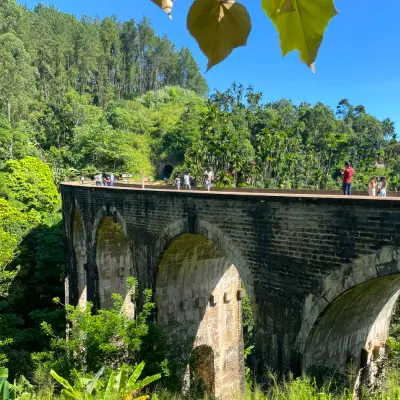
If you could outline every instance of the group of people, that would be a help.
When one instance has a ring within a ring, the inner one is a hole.
[[[99,173],[96,175],[95,176],[96,186],[114,186],[115,182],[115,177],[113,173],[110,174],[110,175]]]
[[[211,169],[212,168],[207,168],[206,172],[205,170],[203,181],[207,191],[210,191],[211,189],[213,178],[213,173]],[[184,189],[189,190],[191,189],[191,183],[193,179],[188,172],[185,172],[184,176],[183,177],[183,185]],[[177,190],[180,190],[181,186],[181,179],[179,175],[175,177],[175,186]]]
[[[385,176],[382,176],[378,183],[378,177],[374,176],[370,178],[368,185],[368,192],[369,196],[373,196],[386,197],[387,191],[387,180]],[[354,174],[354,170],[351,166],[349,162],[345,162],[345,167],[342,171],[343,193],[345,195],[351,195],[351,190],[352,178]]]
[[[380,177],[380,181],[378,183],[378,177],[374,176],[370,178],[368,186],[368,192],[369,196],[373,196],[386,197],[387,184],[387,180],[385,176]]]
[[[368,195],[373,196],[386,197],[387,193],[387,180],[385,176],[379,177],[374,176],[370,178],[368,185]],[[350,162],[346,162],[342,172],[343,194],[346,195],[351,195],[351,191],[352,179],[354,174],[354,170],[351,166]],[[115,178],[114,173],[110,173],[110,175],[99,173],[95,175],[96,186],[114,186],[115,182]],[[203,174],[203,181],[205,188],[210,192],[212,184],[214,178],[213,173],[209,166]],[[186,190],[190,190],[193,179],[188,172],[185,172],[183,176],[183,188]],[[177,190],[180,190],[182,181],[179,175],[175,179],[175,186]],[[85,178],[82,174],[81,179],[81,183],[84,184]]]

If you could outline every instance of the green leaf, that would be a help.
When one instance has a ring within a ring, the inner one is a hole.
[[[102,367],[96,374],[86,387],[86,392],[90,393],[90,395],[93,391],[100,377],[103,373],[104,371],[104,367]]]
[[[149,376],[140,381],[136,383],[134,389],[136,390],[140,390],[153,382],[161,378],[161,374],[154,374],[156,375]]]
[[[314,65],[323,37],[326,28],[331,19],[337,14],[333,0],[262,0],[262,8],[273,22],[279,33],[281,48],[283,56],[292,51],[297,49],[299,51],[301,60],[309,66],[314,72]]]
[[[9,400],[10,392],[10,384],[4,379],[0,379],[0,399],[3,400]]]
[[[192,36],[195,38],[200,48],[208,59],[208,65],[207,70],[225,59],[232,51],[235,48],[246,45],[251,29],[251,21],[247,9],[240,3],[233,1],[205,0],[195,0],[190,8],[187,19],[187,27]]]
[[[52,371],[51,369],[50,374],[58,383],[62,385],[65,389],[63,389],[63,393],[67,395],[72,398],[76,399],[79,397],[78,396],[75,391],[75,390],[66,379],[60,376],[53,370]]]
[[[114,390],[117,394],[118,393],[122,392],[126,387],[128,380],[128,372],[126,364],[123,364],[120,369],[117,375],[116,376],[114,386]]]
[[[115,381],[115,376],[114,371],[112,371],[109,378],[106,389],[104,395],[105,398],[112,395],[113,391],[113,389]]]
[[[0,378],[0,399],[3,400],[9,400],[9,385],[8,381],[2,378]]]
[[[82,379],[83,378],[76,369],[73,369],[71,373],[71,375],[74,381],[74,387],[78,389],[82,389],[84,385]]]
[[[134,386],[137,380],[141,374],[145,366],[145,363],[142,361],[135,369],[130,377],[128,381],[128,387],[130,391]]]
[[[171,13],[173,5],[173,0],[151,0],[152,2],[158,6],[164,11],[167,13],[170,18],[172,18],[171,15]]]
[[[8,369],[4,367],[0,367],[0,378],[8,379],[6,378],[8,378]]]

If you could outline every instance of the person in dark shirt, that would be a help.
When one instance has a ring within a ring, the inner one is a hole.
[[[351,166],[349,162],[345,162],[345,167],[342,171],[342,174],[343,190],[344,195],[351,195],[351,188],[352,178],[354,174],[354,170]]]

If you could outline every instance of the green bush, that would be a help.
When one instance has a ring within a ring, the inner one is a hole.
[[[56,335],[50,325],[46,322],[42,322],[42,328],[51,338],[52,355],[44,358],[46,367],[52,368],[66,377],[74,369],[88,373],[94,373],[104,367],[109,371],[120,368],[123,364],[134,365],[143,359],[143,350],[148,343],[144,344],[147,340],[151,341],[152,325],[149,321],[149,317],[154,309],[154,305],[151,301],[152,294],[151,290],[146,289],[143,294],[143,309],[132,319],[123,312],[123,299],[118,295],[114,295],[115,304],[111,309],[103,309],[93,314],[93,306],[90,302],[84,307],[65,306],[68,323],[69,321],[68,339]],[[128,278],[128,283],[131,293],[135,293],[136,282],[135,278]],[[60,299],[55,299],[58,303]]]
[[[18,203],[20,209],[24,212],[34,210],[44,214],[53,212],[60,207],[60,196],[54,183],[50,167],[38,159],[33,157],[27,157],[21,160],[11,160],[6,163],[3,169],[0,173],[0,196]]]

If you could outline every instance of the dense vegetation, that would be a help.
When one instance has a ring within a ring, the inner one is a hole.
[[[206,168],[211,166],[215,174],[215,184],[221,186],[253,186],[267,188],[340,188],[340,171],[345,160],[351,160],[356,171],[354,187],[364,190],[371,175],[387,175],[391,191],[400,187],[400,151],[393,122],[389,119],[381,121],[369,114],[362,105],[354,106],[343,99],[335,110],[321,103],[296,105],[285,99],[269,103],[264,103],[262,94],[235,84],[225,92],[216,92],[207,98],[207,85],[188,49],[176,50],[168,38],[156,36],[148,20],[120,22],[114,17],[101,20],[84,17],[79,20],[52,7],[38,6],[32,11],[19,6],[12,0],[0,2],[0,365],[7,365],[10,380],[23,374],[39,387],[51,388],[48,371],[52,368],[69,380],[74,378],[73,369],[77,368],[81,377],[95,374],[103,362],[105,381],[110,378],[111,370],[145,360],[145,374],[152,375],[162,371],[165,377],[173,372],[173,363],[166,359],[157,327],[149,322],[152,311],[151,295],[146,291],[148,309],[138,316],[134,330],[119,312],[118,303],[115,309],[91,316],[88,308],[83,314],[51,300],[63,297],[64,260],[58,185],[62,180],[78,178],[82,174],[88,178],[99,172],[130,173],[136,179],[143,177],[158,179],[163,165],[174,165],[173,176],[189,171],[199,185]],[[64,338],[66,312],[76,330],[70,332],[71,344],[68,349]],[[245,328],[249,333],[247,347],[252,345],[252,321],[249,316]],[[91,344],[90,353],[78,353],[83,349],[82,339]],[[300,381],[311,390],[312,382]],[[131,365],[125,373],[134,373]],[[0,368],[0,380],[5,371]]]

